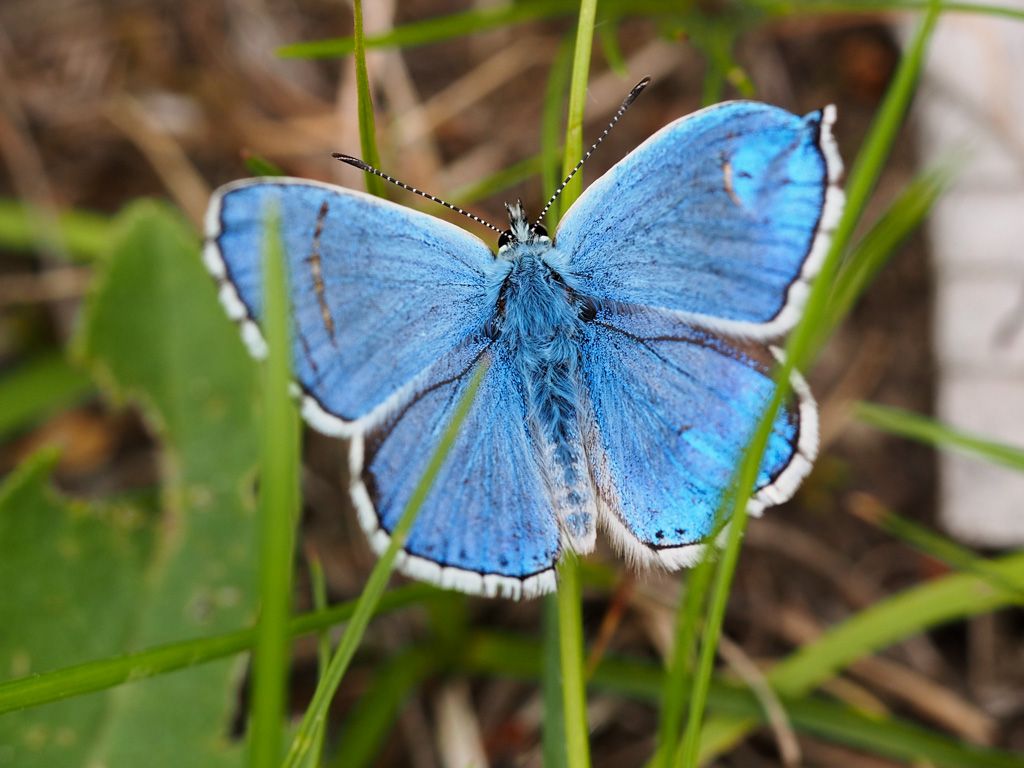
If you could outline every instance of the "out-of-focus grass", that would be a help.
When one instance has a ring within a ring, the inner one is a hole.
[[[91,261],[100,257],[109,247],[112,229],[109,218],[89,212],[72,210],[61,212],[56,218],[58,229],[56,233],[51,233],[49,237],[56,237],[61,246],[57,253],[65,253],[78,260]],[[40,244],[40,228],[48,225],[40,218],[40,214],[21,201],[0,199],[0,247],[11,250],[30,251],[38,249]]]
[[[864,422],[884,431],[931,445],[945,451],[953,451],[968,454],[1024,473],[1024,448],[1014,446],[990,440],[980,435],[970,434],[922,415],[896,408],[872,403],[863,402],[856,405],[855,414]]]
[[[1013,753],[969,745],[893,718],[884,718],[863,714],[825,699],[803,695],[793,697],[783,696],[783,704],[795,727],[800,731],[886,757],[948,768],[1017,768],[1020,758]],[[479,674],[491,674],[533,681],[539,673],[537,641],[509,635],[483,632],[469,638],[463,667]],[[663,678],[663,670],[649,662],[611,658],[602,661],[591,681],[595,689],[639,700],[657,702]],[[715,679],[709,688],[708,698],[709,708],[721,717],[749,724],[764,723],[764,711],[752,692]],[[1024,559],[1019,556],[1014,560],[1018,578],[1024,577]]]
[[[380,158],[376,140],[375,118],[365,54],[365,46],[363,30],[362,0],[353,0],[354,18],[354,53],[358,106],[358,119],[362,159],[371,166],[380,168]],[[368,173],[364,174],[368,192],[378,197],[386,197],[385,181],[376,175]]]
[[[1016,596],[1013,592],[992,587],[989,578],[967,573],[959,573],[936,579],[879,601],[835,626],[814,642],[807,644],[767,672],[767,680],[779,694],[787,698],[806,695],[855,660],[869,655],[902,639],[954,620],[986,613],[1015,603]],[[749,717],[717,716],[705,723],[702,735],[700,759],[706,760],[730,747],[755,724]],[[992,572],[1018,589],[1024,584],[1024,554],[1017,554],[988,562]]]
[[[860,296],[903,243],[916,231],[931,212],[935,204],[954,179],[959,164],[951,161],[921,173],[904,188],[858,243],[851,248],[845,257],[834,282],[823,323],[812,346],[819,350],[848,314]]]
[[[1015,595],[1018,604],[1024,604],[1024,592],[994,568],[989,560],[979,556],[967,548],[912,521],[894,513],[868,498],[859,498],[853,505],[852,514],[903,541],[920,552],[946,564],[953,569],[974,574],[985,579],[995,588],[1009,591]]]
[[[365,39],[367,48],[388,47],[407,49],[521,24],[572,15],[579,10],[579,0],[522,0],[492,7],[477,8],[399,25],[386,33]],[[849,0],[842,2],[827,0],[755,0],[734,8],[733,24],[748,26],[778,18],[822,14],[871,14],[890,11],[926,11],[930,6],[929,0]],[[694,19],[700,21],[699,10],[692,2],[669,4],[659,0],[605,0],[599,7],[600,14],[610,19],[645,17],[657,20],[663,26],[689,30]],[[335,58],[352,54],[356,45],[352,36],[285,45],[277,51],[284,58]],[[962,2],[942,2],[939,11],[988,15],[1024,20],[1024,10],[1005,4],[977,4]]]

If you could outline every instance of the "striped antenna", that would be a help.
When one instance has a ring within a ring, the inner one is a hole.
[[[561,183],[547,202],[532,226],[530,231],[535,231],[552,205],[562,192],[566,186],[608,135],[629,107],[650,82],[650,77],[645,77],[633,87],[613,116],[605,129]]]
[[[501,235],[503,231],[472,213],[430,194],[402,182],[386,174],[357,158],[339,153],[332,153],[333,158],[382,178],[395,185],[446,207],[469,218]]]

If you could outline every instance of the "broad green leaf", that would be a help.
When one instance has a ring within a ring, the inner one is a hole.
[[[29,459],[0,486],[0,642],[0,679],[18,677],[118,652],[132,634],[135,615],[143,595],[142,575],[151,540],[152,526],[143,514],[127,506],[94,506],[64,498],[48,486],[48,478],[57,456],[48,450]],[[47,706],[10,713],[0,719],[0,765],[22,768],[83,765],[110,709],[110,693],[52,703]]]
[[[115,398],[137,403],[162,444],[163,506],[159,540],[145,579],[145,598],[132,645],[141,647],[233,629],[250,621],[254,611],[255,507],[252,486],[257,444],[253,407],[255,368],[217,302],[214,285],[200,263],[198,240],[174,212],[157,204],[142,201],[119,215],[111,252],[87,308],[79,349],[96,377]],[[237,703],[236,688],[245,659],[238,658],[118,689],[92,757],[97,764],[163,766],[237,764],[241,753],[228,736]]]

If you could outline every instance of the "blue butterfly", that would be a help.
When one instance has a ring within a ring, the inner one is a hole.
[[[278,205],[291,278],[293,361],[303,416],[317,431],[350,439],[351,496],[372,546],[382,551],[475,369],[489,364],[472,407],[411,531],[398,565],[408,576],[470,593],[529,598],[555,589],[555,565],[564,551],[591,552],[599,523],[630,561],[676,569],[698,560],[737,463],[773,390],[774,343],[794,326],[842,208],[841,161],[831,135],[833,106],[801,117],[762,103],[730,101],[669,123],[596,181],[565,214],[553,238],[515,202],[495,255],[483,241],[450,223],[362,193],[294,177],[239,180],[216,190],[208,210],[205,262],[220,284],[220,299],[256,357],[266,353],[259,325],[263,309],[262,244],[268,203]],[[810,468],[817,451],[817,409],[805,382],[794,375],[793,396],[776,420],[748,510],[753,514],[789,498]],[[643,80],[624,102],[612,125],[647,82]],[[368,171],[384,175],[353,158],[339,157]]]

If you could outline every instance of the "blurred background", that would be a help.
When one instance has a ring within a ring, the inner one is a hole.
[[[241,176],[279,172],[364,188],[363,175],[330,159],[331,152],[360,153],[349,4],[323,0],[4,0],[0,5],[0,476],[0,680],[249,625],[255,614],[254,477],[256,376],[199,263],[202,219],[212,188]],[[901,592],[967,570],[1024,541],[1019,451],[1024,433],[1024,243],[1023,21],[960,13],[940,21],[917,100],[860,228],[887,244],[875,276],[808,374],[822,412],[822,456],[795,500],[749,525],[720,651],[723,679],[747,682],[834,626]],[[382,170],[499,223],[508,198],[538,210],[561,159],[547,136],[561,136],[576,3],[375,1],[363,9]],[[849,168],[877,111],[918,15],[816,3],[721,2],[601,4],[583,134],[592,141],[637,79],[650,75],[653,83],[585,168],[592,180],[668,121],[719,99],[756,98],[801,113],[835,102],[839,148]],[[541,765],[541,706],[536,670],[544,601],[511,604],[434,592],[374,622],[332,708],[327,765]],[[816,696],[881,720],[894,717],[958,745],[1024,750],[1024,630],[1019,592],[1010,600],[979,593],[978,606],[903,635],[822,681]],[[248,659],[237,656],[125,687],[0,716],[0,765],[230,765],[242,759]],[[346,494],[345,445],[307,431],[304,436],[303,511],[296,565],[296,612],[311,609],[310,562],[321,562],[331,603],[358,596],[373,561]],[[656,671],[672,640],[681,576],[632,573],[602,544],[585,568],[585,631],[592,659],[637,658]],[[905,765],[893,753],[783,720],[734,744],[718,765]],[[590,697],[594,765],[641,766],[651,753],[658,716],[650,698],[606,689]],[[940,450],[878,428],[892,413],[857,410],[859,400],[930,415],[1006,449],[1000,465],[944,451],[963,446],[940,430]],[[317,646],[308,636],[296,642],[291,706],[301,713],[316,682]],[[448,211],[391,188],[390,198],[449,219]]]

